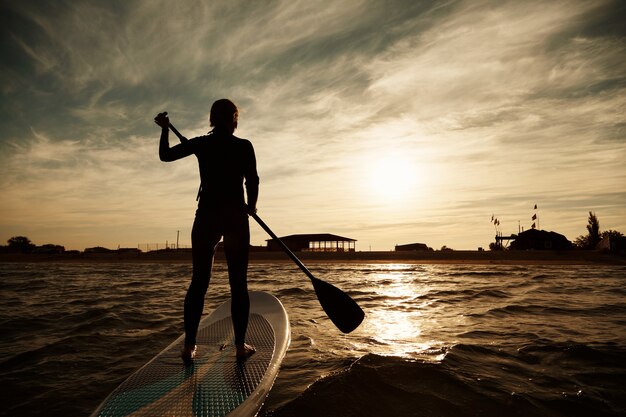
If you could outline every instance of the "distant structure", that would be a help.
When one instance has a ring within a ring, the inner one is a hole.
[[[174,250],[191,249],[191,245],[179,245],[179,243],[170,242],[166,241],[165,243],[140,243],[137,245],[137,249],[142,252],[148,252],[166,250]]]
[[[510,236],[515,239],[510,244],[510,250],[568,250],[573,248],[572,243],[563,235],[554,232],[550,232],[532,228],[517,235]]]
[[[35,247],[32,252],[34,253],[47,254],[61,254],[66,252],[64,246],[52,244],[43,244],[45,245]]]
[[[518,235],[512,234],[508,236],[504,236],[500,228],[500,220],[492,213],[491,222],[494,225],[496,234],[495,239],[495,244],[490,245],[490,250],[503,250],[507,249],[508,244],[512,241],[518,240],[518,246],[526,246],[527,242],[532,240],[529,235],[521,237],[524,232],[518,219]],[[541,231],[539,227],[538,204],[534,204],[533,210],[531,230]],[[542,241],[548,245],[546,246],[551,246],[551,239]],[[532,248],[523,248],[526,249],[540,249],[538,248],[530,247]],[[511,249],[520,249],[519,247],[515,248],[511,245]],[[554,233],[552,232],[546,232],[540,231],[545,233]],[[541,249],[547,249],[547,247]]]
[[[422,243],[410,243],[412,244],[395,245],[395,251],[425,251],[432,250],[432,248],[429,248],[426,244]]]
[[[117,249],[118,254],[119,253],[138,254],[142,253],[140,252],[142,251],[138,248],[131,248],[133,247],[127,248],[123,248],[121,247]]]
[[[626,236],[615,236],[605,235],[602,239],[598,244],[596,248],[598,250],[613,253],[626,254]]]
[[[96,246],[98,247],[85,248],[84,252],[87,253],[108,253],[115,252],[112,250],[104,247]]]
[[[496,232],[495,240],[496,244],[496,249],[501,250],[505,249],[508,245],[510,241],[517,239],[518,235],[513,234],[509,236],[505,236],[500,232]],[[505,245],[504,243],[506,240],[507,244]]]
[[[99,254],[107,253],[130,254],[140,254],[142,251],[138,248],[132,248],[134,247],[126,248],[119,247],[116,249],[110,249],[103,247],[98,246],[98,247],[85,248],[84,253]]]
[[[538,213],[538,207],[536,203],[534,206],[534,212],[532,217],[531,218],[531,219],[533,222],[531,226],[531,229],[535,229],[539,230],[540,229]]]
[[[290,250],[295,251],[324,252],[355,252],[355,244],[357,240],[332,234],[298,234],[280,237],[280,239]],[[267,242],[268,251],[281,251],[282,249],[275,239],[268,239]]]

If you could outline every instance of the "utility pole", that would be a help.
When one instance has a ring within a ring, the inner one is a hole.
[[[177,231],[176,249],[178,250],[179,248],[179,235],[180,231]]]

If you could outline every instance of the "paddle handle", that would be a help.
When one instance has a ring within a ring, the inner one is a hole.
[[[256,213],[249,213],[263,229],[280,245],[285,252],[296,264],[312,281],[317,280],[313,275],[296,256],[274,233],[260,218]]]
[[[188,141],[188,139],[181,134],[170,122],[169,127],[175,134],[179,139],[181,143]]]

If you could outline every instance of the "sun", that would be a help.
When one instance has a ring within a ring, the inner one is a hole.
[[[410,196],[414,190],[418,177],[418,170],[416,164],[404,155],[390,155],[374,160],[369,171],[370,178],[368,182],[370,191],[380,197],[390,200],[397,200],[404,199]]]

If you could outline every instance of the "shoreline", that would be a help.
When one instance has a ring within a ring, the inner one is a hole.
[[[422,251],[400,252],[391,251],[381,252],[296,252],[296,256],[304,263],[322,263],[326,262],[339,263],[401,263],[424,264],[454,264],[553,265],[626,265],[626,256],[595,251]],[[25,263],[56,262],[89,263],[93,262],[108,263],[191,263],[191,251],[167,251],[140,253],[116,253],[28,254],[0,254],[0,262]],[[291,262],[290,258],[283,252],[250,251],[250,263]],[[218,251],[215,256],[216,262],[225,262],[224,252]]]

